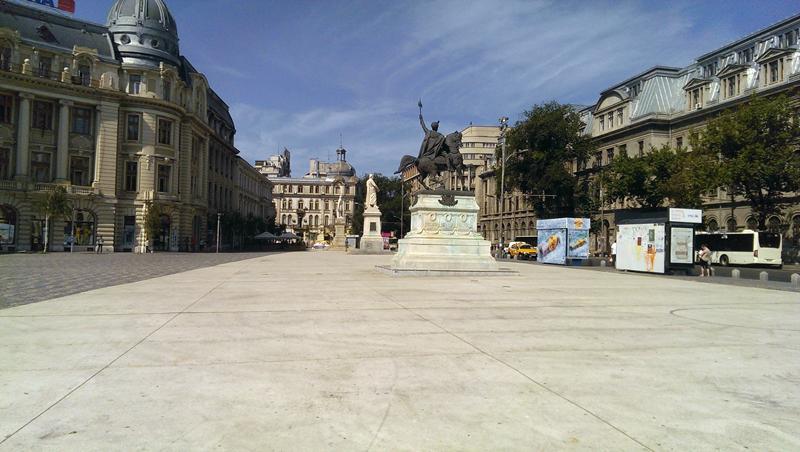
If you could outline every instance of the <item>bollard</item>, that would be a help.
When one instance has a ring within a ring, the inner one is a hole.
[[[739,269],[733,269],[731,273],[731,278],[734,279],[740,279],[741,275],[741,273]]]
[[[769,276],[768,272],[764,271],[762,271],[761,273],[760,271],[759,277],[760,281],[764,282],[768,282],[769,278]]]
[[[796,273],[795,273],[791,275],[791,282],[792,288],[796,289],[800,289],[800,274]]]
[[[607,265],[606,260],[601,260],[600,263],[600,267],[605,268]]]

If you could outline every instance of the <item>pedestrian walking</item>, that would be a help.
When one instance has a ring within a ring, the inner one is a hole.
[[[711,269],[710,265],[711,259],[711,251],[706,244],[702,244],[700,250],[698,254],[701,271],[701,277],[710,277]]]
[[[99,235],[97,240],[96,247],[96,254],[102,254],[103,252],[103,246],[104,242],[103,237],[102,235]]]

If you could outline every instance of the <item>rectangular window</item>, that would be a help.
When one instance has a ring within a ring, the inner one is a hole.
[[[10,149],[4,148],[0,148],[0,180],[6,180],[11,178],[11,161],[10,159],[11,153]]]
[[[625,144],[623,144],[619,146],[619,156],[623,156],[627,157],[628,156],[627,151],[627,145]]]
[[[134,192],[138,191],[138,162],[134,161],[126,161],[125,164],[125,191]]]
[[[614,124],[614,119],[613,113],[608,113],[607,118],[607,120],[609,128],[613,128]]]
[[[735,96],[736,92],[735,90],[736,86],[736,81],[735,77],[729,77],[727,80],[727,91],[728,97],[732,97]]]
[[[774,61],[769,63],[770,81],[771,83],[775,83],[779,80],[778,73],[778,61]]]
[[[595,168],[599,168],[602,164],[602,151],[599,151],[595,153],[594,162],[594,166]]]
[[[683,146],[683,138],[681,137],[677,137],[676,140],[676,147],[677,149],[681,149]]]
[[[72,185],[83,186],[90,186],[89,177],[90,173],[89,170],[90,166],[88,157],[72,157],[70,160],[70,180]]]
[[[172,143],[172,121],[160,118],[158,120],[158,144],[170,146]]]
[[[609,148],[608,150],[607,148],[607,164],[611,164],[613,161],[615,154],[614,155],[614,150],[613,148]]]
[[[604,117],[601,116],[599,119],[600,129],[601,131],[605,130],[605,122]]]
[[[137,114],[128,114],[126,120],[126,140],[129,141],[138,142],[140,135],[140,125],[141,117]]]
[[[618,125],[622,125],[623,123],[623,109],[618,109],[617,112],[617,123]]]
[[[300,209],[304,209],[304,202],[303,200],[299,200],[298,203],[298,208]]]
[[[42,101],[34,101],[33,106],[33,128],[45,130],[52,130],[53,118],[53,106],[51,103]]]
[[[12,52],[11,48],[7,47],[0,47],[0,69],[5,71],[11,70],[11,60]]]
[[[0,95],[0,123],[11,123],[12,119],[12,114],[13,98],[8,95]]]
[[[171,101],[171,93],[172,89],[171,82],[168,80],[164,80],[163,83],[163,99],[166,101]]]
[[[696,89],[692,91],[692,108],[697,109],[700,105],[700,89]]]
[[[72,132],[77,134],[90,135],[91,133],[92,114],[92,110],[88,108],[82,108],[76,107],[72,109]]]
[[[158,165],[157,174],[157,186],[158,192],[167,193],[170,191],[170,178],[171,166],[165,165]]]
[[[643,156],[644,152],[644,141],[642,140],[643,141],[638,141],[638,156],[641,157]]]
[[[52,63],[52,59],[49,57],[40,56],[39,59],[38,71],[37,76],[42,77],[49,78],[51,74]]]
[[[130,74],[129,77],[129,94],[139,94],[141,89],[142,77],[138,74]]]
[[[91,67],[88,65],[79,65],[78,72],[79,77],[81,82],[81,85],[86,86],[91,86]]]
[[[34,181],[47,183],[52,181],[51,172],[51,154],[49,153],[34,152],[31,156],[31,171]]]

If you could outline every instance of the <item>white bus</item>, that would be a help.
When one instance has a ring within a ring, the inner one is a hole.
[[[706,244],[712,252],[712,264],[718,264],[723,266],[732,265],[768,265],[782,268],[782,238],[780,234],[770,232],[746,230],[741,232],[721,233],[697,233],[695,237],[695,250],[699,250],[702,244]]]

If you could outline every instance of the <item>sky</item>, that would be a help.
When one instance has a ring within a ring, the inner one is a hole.
[[[341,141],[348,151],[347,158],[360,175],[372,172],[392,174],[404,154],[417,154],[423,133],[419,125],[417,102],[421,98],[426,122],[440,120],[440,131],[447,133],[473,125],[496,124],[501,115],[515,120],[535,104],[550,101],[586,105],[595,104],[601,91],[655,65],[685,67],[699,56],[799,12],[797,0],[721,1],[548,1],[484,0],[382,1],[165,0],[178,25],[181,51],[208,79],[212,87],[229,104],[237,129],[235,142],[241,156],[252,163],[288,148],[292,153],[292,176],[301,176],[308,171],[308,158],[333,159]],[[77,0],[75,17],[104,24],[113,0]]]

